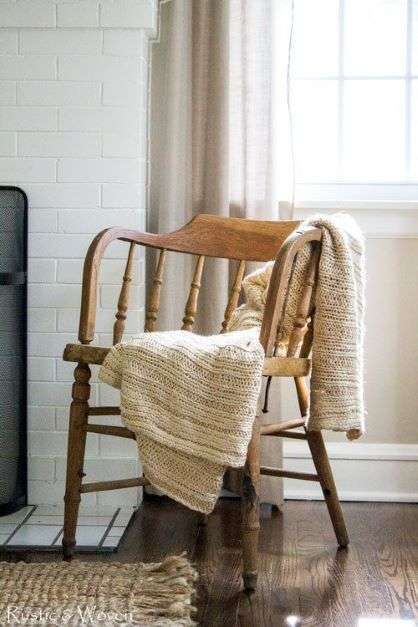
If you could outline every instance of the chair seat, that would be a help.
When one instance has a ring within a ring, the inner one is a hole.
[[[311,367],[311,360],[307,358],[287,357],[266,357],[264,363],[263,372],[263,376],[295,377],[300,377],[309,375]],[[64,351],[63,357],[64,361],[100,365],[102,364],[107,354],[111,349],[107,347],[98,347],[89,345],[77,344],[67,344]]]

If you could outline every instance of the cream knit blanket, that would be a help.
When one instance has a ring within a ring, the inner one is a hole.
[[[253,329],[206,337],[183,331],[143,333],[129,343],[115,345],[108,354],[99,374],[101,380],[121,390],[121,415],[124,425],[135,433],[145,476],[156,488],[192,509],[207,513],[211,512],[217,500],[226,466],[241,467],[245,464],[247,449],[251,436],[262,378],[264,351],[258,339],[258,329]]]
[[[315,296],[315,318],[313,328],[311,390],[310,397],[310,410],[306,425],[309,430],[327,429],[337,431],[346,431],[349,438],[354,439],[364,432],[365,413],[363,397],[364,290],[365,286],[364,257],[364,238],[356,222],[347,214],[340,213],[330,216],[317,215],[310,218],[302,225],[322,228],[323,236]],[[243,284],[246,303],[236,310],[231,321],[230,330],[261,326],[273,261],[245,278]],[[309,244],[298,254],[291,277],[284,319],[279,330],[279,354],[285,355],[286,346],[293,324],[312,250]]]
[[[99,374],[101,380],[121,390],[121,416],[124,424],[135,433],[146,478],[164,493],[191,508],[206,513],[212,511],[217,499],[226,466],[242,467],[245,462],[261,384],[264,353],[258,339],[273,262],[246,277],[243,284],[246,303],[236,310],[231,322],[230,333],[206,337],[183,331],[145,333],[124,344],[117,344],[108,354]],[[364,432],[363,365],[364,246],[362,235],[353,219],[343,213],[328,217],[316,216],[304,224],[322,228],[323,238],[315,300],[310,412],[307,423],[308,430],[329,429],[347,432],[353,438]],[[311,251],[309,245],[298,254],[290,283],[285,315],[280,331],[280,354],[284,354],[298,304]]]

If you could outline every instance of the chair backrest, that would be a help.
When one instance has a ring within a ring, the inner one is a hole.
[[[224,258],[239,261],[222,322],[222,331],[226,331],[232,315],[238,303],[247,260],[263,262],[277,259],[272,274],[261,337],[267,354],[273,354],[275,338],[274,325],[276,328],[284,306],[286,288],[295,256],[305,242],[320,239],[315,229],[308,233],[297,232],[299,221],[263,221],[220,217],[201,213],[180,229],[168,234],[141,233],[116,227],[102,231],[93,241],[88,251],[84,265],[79,337],[80,343],[89,344],[94,336],[97,299],[97,284],[100,262],[107,246],[116,239],[130,242],[130,246],[117,307],[116,318],[113,331],[113,344],[120,342],[123,335],[128,308],[133,269],[133,263],[136,245],[143,245],[160,250],[150,290],[146,312],[145,331],[155,331],[168,250],[195,255],[196,261],[182,323],[182,329],[192,330],[197,312],[199,295],[206,257]],[[298,311],[298,322],[299,336],[292,339],[292,347],[306,329],[306,320],[309,315],[311,287],[303,295],[303,302]],[[315,268],[312,263],[313,275],[308,281],[313,284]]]

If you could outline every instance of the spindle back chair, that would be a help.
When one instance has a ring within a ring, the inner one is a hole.
[[[252,590],[256,587],[259,525],[259,474],[320,482],[339,546],[347,546],[348,538],[343,516],[321,432],[293,431],[304,426],[309,403],[306,379],[310,373],[310,354],[312,338],[313,298],[321,240],[321,230],[314,228],[302,228],[296,221],[280,221],[274,222],[226,218],[201,214],[177,231],[167,234],[143,233],[116,227],[104,230],[91,243],[84,264],[79,332],[79,344],[67,344],[63,360],[76,363],[70,412],[63,543],[64,557],[70,560],[74,552],[77,520],[81,494],[92,492],[147,485],[146,477],[88,483],[82,482],[86,436],[91,433],[134,439],[134,434],[124,427],[93,424],[89,423],[89,416],[120,415],[120,407],[97,407],[89,405],[91,365],[100,365],[110,349],[89,345],[94,340],[99,267],[104,253],[110,243],[117,239],[129,243],[129,250],[113,328],[113,345],[122,341],[130,296],[135,249],[138,244],[160,250],[146,312],[145,331],[152,332],[156,328],[167,250],[197,256],[181,328],[191,331],[195,322],[205,257],[225,258],[239,262],[220,330],[225,333],[239,299],[246,262],[275,260],[270,281],[260,337],[265,353],[263,375],[267,377],[290,377],[294,378],[302,418],[262,425],[256,418],[244,468],[226,473],[226,484],[232,475],[241,495],[242,527],[243,576],[245,589]],[[288,437],[307,440],[316,470],[313,474],[260,466],[260,436]],[[285,310],[287,292],[294,262],[299,251],[308,244],[312,249],[311,259],[289,341],[286,358],[277,356],[277,332]]]

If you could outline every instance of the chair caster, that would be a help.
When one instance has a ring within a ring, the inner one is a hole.
[[[242,576],[243,580],[244,588],[245,592],[253,592],[256,590],[257,584],[258,573],[256,572],[244,572]]]

